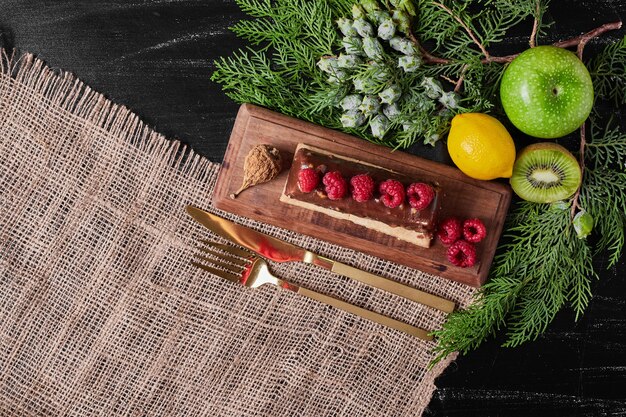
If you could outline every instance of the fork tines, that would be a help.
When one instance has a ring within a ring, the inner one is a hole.
[[[243,258],[249,258],[254,254],[244,249],[230,245],[219,243],[204,239],[200,239],[200,242],[204,244],[221,250],[227,253]],[[201,247],[200,248],[202,250],[206,250]]]
[[[197,246],[203,254],[194,254],[194,258],[200,261],[191,261],[192,265],[225,279],[236,282],[239,281],[243,272],[250,263],[251,254],[247,251],[233,246],[210,241],[201,238],[200,242],[205,245]]]

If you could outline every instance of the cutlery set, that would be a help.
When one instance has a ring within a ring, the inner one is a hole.
[[[192,206],[187,206],[187,211],[191,217],[215,234],[233,243],[239,247],[204,240],[200,242],[200,253],[195,256],[191,264],[222,278],[252,288],[256,288],[266,284],[274,285],[403,332],[427,341],[433,340],[428,331],[378,313],[354,305],[338,299],[288,282],[272,274],[265,259],[277,262],[303,262],[319,266],[341,275],[419,303],[446,313],[452,312],[456,306],[453,302],[387,278],[372,274],[316,254],[312,252],[241,225]]]

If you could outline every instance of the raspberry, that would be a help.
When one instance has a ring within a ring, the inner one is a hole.
[[[473,266],[476,262],[476,250],[473,244],[461,239],[462,240],[458,240],[448,248],[447,253],[447,257],[450,262],[455,265],[464,268]]]
[[[417,210],[421,210],[427,208],[435,197],[435,193],[433,189],[430,185],[423,183],[412,183],[407,190],[407,195],[409,203],[411,207]]]
[[[472,218],[470,219],[466,219],[463,224],[463,235],[465,240],[472,243],[477,243],[486,237],[487,233],[486,228],[484,224],[480,219],[476,218]]]
[[[379,191],[381,195],[381,200],[386,207],[393,208],[397,207],[404,202],[405,194],[404,186],[400,182],[396,180],[389,179],[383,182],[379,186]]]
[[[325,186],[325,190],[327,195],[330,200],[338,200],[344,197],[347,191],[348,186],[346,181],[339,171],[332,171],[325,174],[323,178],[323,183]]]
[[[300,190],[304,193],[309,193],[313,191],[318,186],[319,182],[319,175],[318,171],[312,168],[306,168],[298,171],[298,186]]]
[[[450,245],[454,243],[461,237],[462,233],[462,224],[459,218],[454,217],[450,217],[443,220],[439,225],[437,234],[441,242],[445,245]]]
[[[375,184],[373,178],[368,174],[360,174],[351,178],[350,182],[352,193],[352,198],[358,202],[364,202],[370,200],[373,196]]]

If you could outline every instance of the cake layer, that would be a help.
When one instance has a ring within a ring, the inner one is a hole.
[[[302,193],[298,187],[298,172],[303,168],[311,167],[325,172],[338,171],[348,180],[354,175],[367,173],[374,179],[377,189],[380,182],[390,179],[398,180],[406,187],[415,182],[423,182],[418,178],[412,178],[381,167],[341,155],[335,155],[305,144],[299,144],[295,152],[293,161],[284,190],[280,198],[282,202],[326,214],[335,218],[346,220],[354,223],[423,247],[429,247],[436,227],[436,218],[441,202],[441,193],[438,185],[429,183],[435,192],[435,197],[428,207],[422,210],[413,209],[406,201],[398,207],[388,208],[381,202],[376,192],[373,199],[365,202],[358,202],[352,199],[350,194],[339,200],[330,200],[323,193],[323,185],[319,190],[309,193]]]

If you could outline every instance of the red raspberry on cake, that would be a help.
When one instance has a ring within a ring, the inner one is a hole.
[[[390,179],[382,182],[379,186],[379,191],[381,195],[381,200],[386,207],[390,208],[394,208],[400,206],[404,202],[405,196],[405,190],[403,185],[399,181]]]
[[[302,193],[309,193],[316,189],[319,183],[319,172],[313,168],[303,168],[298,173],[298,187]]]
[[[480,219],[476,218],[472,218],[470,219],[466,219],[463,224],[463,235],[465,240],[472,243],[477,243],[486,237],[487,233],[486,228],[484,224]]]
[[[355,201],[360,202],[364,202],[372,199],[374,193],[375,185],[374,181],[369,174],[358,174],[360,175],[353,176],[350,181],[352,196]]]
[[[348,187],[347,182],[339,171],[332,171],[325,174],[322,181],[325,187],[325,191],[327,195],[330,200],[338,200],[344,197],[347,191]]]
[[[435,193],[433,189],[430,185],[423,183],[412,183],[407,189],[407,193],[408,201],[411,207],[417,210],[422,210],[429,206],[429,205],[435,197]]]
[[[455,265],[464,268],[473,266],[476,262],[476,250],[474,245],[462,239],[458,240],[449,247],[447,251],[447,257],[450,262]]]
[[[462,224],[460,219],[456,217],[448,217],[439,223],[437,234],[441,242],[445,245],[451,245],[461,238],[463,229]]]

